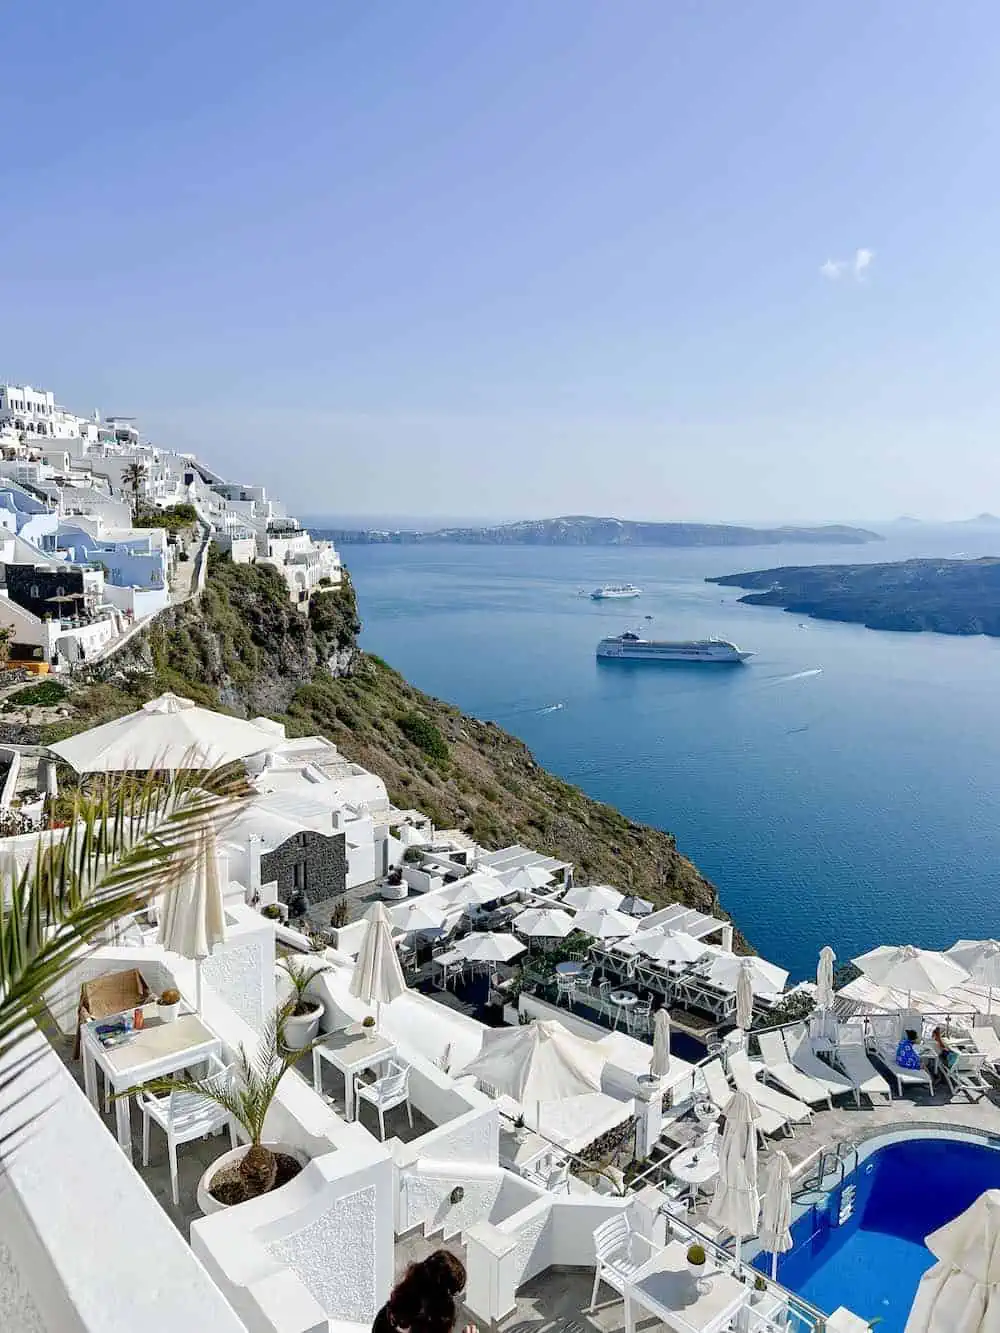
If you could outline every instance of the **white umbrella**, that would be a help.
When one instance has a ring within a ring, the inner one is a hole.
[[[654,930],[647,932],[641,932],[632,939],[631,946],[637,951],[655,961],[666,963],[690,963],[702,957],[708,951],[707,946],[684,932],[679,931],[666,933]],[[643,939],[643,935],[648,935],[649,939]]]
[[[475,873],[444,887],[436,896],[452,905],[471,906],[479,906],[502,897],[508,891],[506,886],[496,877],[480,873]]]
[[[388,914],[393,927],[405,934],[439,929],[444,923],[446,914],[443,907],[426,898],[402,904],[389,910]]]
[[[1000,1190],[986,1190],[963,1214],[926,1237],[925,1244],[938,1261],[920,1280],[904,1333],[996,1333],[1000,1326]]]
[[[753,1004],[754,1000],[753,983],[753,970],[750,958],[744,958],[740,965],[739,971],[736,982],[736,1025],[745,1032],[749,1031],[753,1021]]]
[[[574,928],[574,920],[570,914],[559,909],[543,908],[534,908],[521,912],[512,922],[513,929],[523,936],[538,938],[565,938]]]
[[[653,1051],[650,1068],[650,1074],[655,1077],[661,1077],[667,1074],[670,1068],[670,1019],[668,1011],[665,1006],[657,1010],[654,1018]]]
[[[569,889],[563,896],[563,903],[579,910],[591,911],[604,909],[619,910],[625,896],[610,886],[580,886]]]
[[[637,928],[636,921],[620,912],[604,908],[596,910],[585,910],[578,912],[574,924],[576,929],[597,939],[610,939],[633,935]]]
[[[350,994],[368,1004],[376,1004],[376,1017],[379,1016],[381,1003],[390,1003],[406,992],[407,988],[392,936],[390,922],[382,902],[377,902],[366,915],[367,926],[356,961],[350,984]]]
[[[164,949],[196,962],[196,1003],[200,1013],[202,1006],[201,961],[212,954],[214,946],[226,939],[223,893],[219,872],[215,831],[207,822],[199,831],[194,854],[190,864],[179,882],[164,892],[159,913],[158,942]]]
[[[732,1233],[736,1240],[736,1261],[739,1268],[742,1239],[756,1234],[760,1212],[760,1204],[757,1188],[757,1134],[755,1122],[759,1117],[759,1108],[748,1093],[740,1089],[733,1095],[726,1108],[726,1122],[719,1150],[719,1174],[714,1194],[708,1210],[709,1218]]]
[[[987,988],[987,1015],[992,1013],[993,988],[1000,985],[1000,941],[990,940],[960,940],[945,952],[945,956],[968,970],[969,980]]]
[[[477,1077],[501,1094],[512,1097],[524,1107],[538,1108],[540,1104],[601,1091],[601,1076],[605,1061],[596,1044],[576,1036],[557,1021],[537,1021],[515,1028],[485,1029],[480,1054],[460,1072]]]
[[[835,954],[831,946],[824,946],[820,952],[817,970],[817,983],[816,1002],[819,1009],[826,1011],[832,1009],[834,1002],[834,990],[833,986]]]
[[[523,866],[511,871],[501,873],[500,877],[506,886],[511,889],[532,891],[549,884],[552,879],[551,874],[536,866]]]
[[[772,1253],[771,1277],[776,1280],[778,1255],[794,1247],[790,1230],[792,1209],[791,1190],[791,1168],[786,1153],[777,1149],[765,1166],[759,1236],[762,1248]]]
[[[725,990],[735,991],[745,962],[753,994],[778,994],[782,991],[788,976],[788,972],[756,956],[742,956],[729,953],[719,953],[710,965],[707,974],[708,978]]]
[[[94,728],[49,747],[78,772],[109,772],[156,769],[171,771],[189,768],[208,768],[275,748],[283,738],[248,721],[201,708],[188,699],[167,692],[143,705],[138,711]]]
[[[899,946],[880,946],[852,960],[865,976],[878,984],[910,993],[914,992],[927,993],[944,992],[968,979],[968,971],[942,952],[920,949],[911,945]]]
[[[456,942],[453,949],[468,961],[505,962],[510,960],[525,951],[526,946],[511,935],[492,932],[473,932]]]

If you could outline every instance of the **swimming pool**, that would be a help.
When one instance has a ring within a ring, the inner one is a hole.
[[[935,1260],[923,1243],[925,1236],[965,1210],[984,1190],[1000,1187],[1000,1150],[983,1143],[935,1138],[909,1138],[874,1149],[840,1185],[822,1196],[792,1225],[794,1248],[779,1258],[778,1281],[828,1314],[841,1304],[869,1320],[878,1319],[878,1333],[902,1333],[919,1280]],[[851,1214],[838,1226],[843,1191],[855,1187]],[[754,1264],[769,1273],[770,1256],[761,1253]]]

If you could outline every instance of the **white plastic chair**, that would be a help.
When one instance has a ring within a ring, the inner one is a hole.
[[[572,1009],[572,1004],[576,988],[576,977],[556,973],[557,999],[557,1005],[561,1003],[564,999],[568,1007]]]
[[[595,1279],[588,1313],[595,1309],[599,1286],[602,1280],[623,1296],[625,1285],[658,1247],[649,1239],[633,1229],[626,1213],[620,1213],[600,1225],[593,1233],[595,1249]],[[639,1241],[648,1247],[648,1253],[637,1253],[635,1241]]]
[[[368,1101],[375,1107],[378,1113],[381,1140],[385,1141],[385,1112],[405,1103],[410,1127],[413,1128],[413,1119],[408,1086],[409,1070],[390,1060],[388,1064],[388,1072],[369,1085],[358,1079],[356,1083],[356,1097],[359,1101]],[[360,1116],[360,1105],[357,1114]]]
[[[237,1148],[236,1125],[229,1113],[209,1096],[200,1093],[179,1091],[157,1096],[143,1089],[137,1099],[143,1118],[142,1162],[144,1167],[149,1165],[150,1126],[153,1121],[165,1131],[167,1141],[173,1203],[179,1207],[177,1146],[204,1137],[228,1126],[232,1149]],[[223,1065],[217,1057],[211,1057],[210,1064],[215,1072],[210,1081],[221,1086],[232,1079],[232,1067]]]

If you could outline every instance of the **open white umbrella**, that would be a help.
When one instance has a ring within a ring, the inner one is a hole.
[[[202,986],[201,963],[226,936],[223,892],[219,874],[216,839],[213,827],[206,822],[199,832],[193,857],[187,870],[178,883],[164,892],[159,911],[158,942],[164,949],[196,962],[196,1002],[199,1013],[202,1008]]]
[[[708,1210],[709,1218],[729,1231],[736,1239],[736,1262],[739,1269],[742,1239],[756,1234],[760,1212],[760,1202],[757,1187],[757,1134],[755,1122],[759,1117],[759,1108],[748,1093],[742,1090],[735,1093],[726,1108],[726,1121],[719,1150],[719,1174],[714,1194]]]
[[[504,896],[508,889],[497,877],[479,873],[474,873],[443,888],[436,896],[449,904],[464,906],[479,906]]]
[[[509,961],[525,951],[526,946],[511,935],[492,932],[474,932],[455,942],[454,948],[462,957],[470,961],[501,962]]]
[[[819,1009],[826,1011],[832,1009],[834,1002],[834,970],[835,954],[831,946],[824,946],[820,952],[817,968],[817,981],[816,1002]]]
[[[665,1006],[657,1010],[654,1019],[653,1044],[653,1051],[650,1068],[650,1074],[655,1077],[661,1077],[667,1074],[670,1068],[670,1019],[668,1011]]]
[[[376,1020],[379,1016],[382,1003],[390,1003],[406,992],[407,988],[392,936],[390,922],[382,902],[377,902],[366,915],[367,926],[356,961],[349,988],[351,995],[367,1004],[376,1004]]]
[[[512,922],[513,929],[521,935],[534,938],[565,938],[574,928],[574,918],[568,913],[559,909],[545,908],[533,908],[521,912]]]
[[[964,1213],[925,1238],[925,1244],[938,1261],[920,1280],[904,1333],[996,1333],[1000,1328],[1000,1190],[986,1190]]]
[[[708,978],[723,989],[735,991],[745,962],[753,994],[778,994],[782,991],[788,976],[787,971],[756,956],[742,956],[729,953],[719,953],[710,965],[707,974]]]
[[[773,1153],[765,1168],[763,1183],[759,1238],[763,1248],[771,1253],[771,1277],[776,1280],[778,1255],[793,1248],[793,1239],[790,1232],[792,1208],[791,1189],[791,1167],[786,1154],[780,1149]]]
[[[969,980],[987,988],[987,1014],[992,1014],[993,988],[1000,986],[1000,942],[990,939],[983,940],[958,940],[944,955],[968,970]]]
[[[193,701],[167,692],[143,705],[139,710],[53,745],[49,748],[78,772],[110,772],[159,769],[170,771],[189,768],[210,768],[279,746],[283,738],[252,723],[195,705]]]
[[[566,905],[580,910],[591,911],[604,909],[611,910],[619,910],[625,896],[611,886],[580,886],[569,889],[563,896],[563,901]]]
[[[460,1072],[465,1075],[473,1075],[502,1094],[512,1097],[526,1108],[538,1108],[540,1104],[600,1091],[605,1059],[595,1044],[573,1034],[557,1021],[537,1021],[515,1028],[485,1029],[480,1054]]]
[[[575,928],[580,931],[600,940],[618,938],[633,935],[637,928],[636,921],[620,912],[608,909],[579,911],[574,922]]]
[[[632,938],[631,943],[635,950],[652,960],[664,963],[691,963],[702,957],[707,951],[707,946],[684,932],[678,931],[666,933],[654,930],[647,932],[641,932]],[[643,935],[648,935],[649,939],[644,939]]]
[[[752,964],[750,958],[744,958],[740,965],[736,981],[736,1023],[745,1033],[749,1031],[753,1021],[753,1001],[754,1001]]]
[[[968,971],[942,952],[921,949],[911,945],[898,946],[880,946],[854,959],[854,963],[866,977],[880,985],[910,993],[942,993],[968,980]]]
[[[505,885],[510,889],[532,891],[545,886],[551,882],[552,878],[551,874],[537,866],[523,866],[511,871],[501,873],[500,877]]]
[[[406,934],[440,929],[445,920],[446,914],[444,908],[437,903],[424,898],[405,903],[390,909],[388,913],[392,926],[397,930]]]

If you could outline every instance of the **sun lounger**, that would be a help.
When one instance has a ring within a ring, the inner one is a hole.
[[[733,1051],[728,1058],[729,1072],[738,1089],[746,1091],[760,1107],[766,1107],[775,1111],[782,1115],[790,1122],[799,1123],[812,1120],[812,1111],[807,1104],[765,1085],[756,1078],[752,1069],[745,1051]]]
[[[785,1044],[794,1066],[827,1088],[832,1097],[844,1094],[856,1095],[854,1084],[842,1073],[820,1058],[813,1049],[808,1033],[804,1025],[800,1024],[785,1030]]]
[[[837,1045],[832,1052],[832,1057],[851,1082],[853,1087],[856,1101],[859,1108],[862,1094],[867,1095],[874,1105],[876,1097],[883,1096],[890,1102],[892,1098],[890,1086],[870,1062],[861,1044]]]
[[[798,1069],[790,1062],[781,1031],[775,1030],[757,1032],[757,1040],[764,1069],[764,1077],[775,1082],[792,1096],[813,1106],[826,1102],[832,1109],[832,1096],[829,1088],[823,1083]]]
[[[875,1045],[875,1053],[881,1063],[896,1083],[899,1096],[902,1096],[903,1086],[923,1086],[933,1091],[933,1080],[929,1070],[922,1068],[918,1070],[901,1067],[896,1062],[896,1043],[883,1039],[877,1039]]]
[[[982,1069],[983,1060],[981,1056],[964,1052],[956,1052],[957,1059],[950,1067],[945,1059],[939,1060],[939,1067],[944,1078],[953,1094],[963,1093],[970,1101],[978,1101],[991,1090],[990,1085],[983,1076]]]
[[[992,1026],[972,1027],[969,1035],[971,1042],[977,1053],[984,1058],[984,1062],[995,1067],[1000,1067],[1000,1038]]]
[[[700,1067],[708,1092],[709,1098],[723,1115],[733,1096],[733,1092],[720,1061],[714,1059]],[[785,1129],[791,1132],[787,1117],[768,1107],[762,1106],[758,1101],[759,1115],[756,1123],[759,1131],[766,1135],[774,1135],[780,1130]]]

